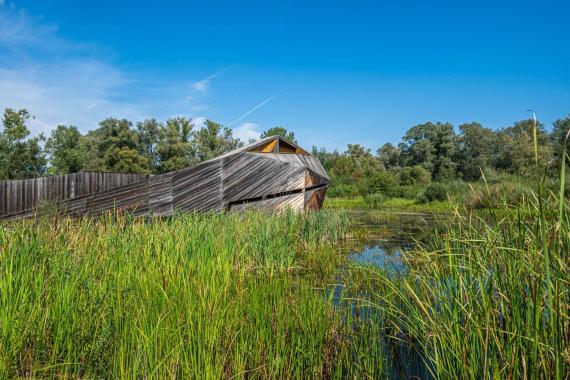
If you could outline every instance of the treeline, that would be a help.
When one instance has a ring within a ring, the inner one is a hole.
[[[424,186],[431,182],[476,181],[484,174],[489,177],[497,174],[506,173],[524,177],[540,175],[556,176],[566,135],[570,129],[570,115],[554,122],[550,133],[540,121],[536,125],[539,165],[535,164],[534,135],[535,131],[533,119],[516,122],[512,125],[498,130],[489,129],[476,122],[462,124],[456,129],[449,123],[427,123],[414,126],[407,131],[398,145],[386,143],[374,153],[369,149],[357,144],[348,144],[346,152],[341,153],[314,147],[313,152],[321,161],[331,177],[330,195],[359,195],[379,193],[390,196],[401,186]],[[163,173],[179,169],[215,157],[244,144],[233,135],[231,129],[209,119],[200,129],[187,117],[173,117],[164,122],[150,119],[135,123],[125,119],[108,118],[100,122],[98,128],[82,135],[76,126],[58,126],[47,136],[42,135],[31,137],[27,124],[31,117],[27,110],[5,109],[2,121],[3,128],[0,132],[0,179],[23,179],[49,174],[60,174],[91,170],[96,171],[149,173]],[[265,130],[260,137],[279,135],[296,143],[294,134],[281,126]]]
[[[457,132],[453,125],[446,123],[427,123],[414,126],[407,131],[397,146],[390,143],[385,144],[373,154],[371,150],[359,145],[349,144],[345,153],[328,152],[324,149],[313,148],[313,154],[317,155],[331,176],[331,185],[330,195],[347,196],[377,194],[406,196],[403,194],[391,194],[401,190],[402,186],[426,185],[432,181],[441,182],[458,181],[476,181],[484,174],[488,177],[504,173],[523,177],[536,176],[556,176],[559,170],[562,149],[566,135],[570,129],[570,115],[555,121],[551,132],[546,131],[542,123],[537,122],[536,128],[539,166],[535,162],[534,135],[534,121],[530,119],[516,122],[512,125],[498,130],[489,129],[475,122],[460,125]]]
[[[11,109],[6,109],[3,118],[3,129],[0,133],[0,179],[21,179],[50,174],[63,174],[90,170],[112,172],[161,173],[182,168],[213,157],[240,146],[241,142],[233,136],[232,130],[210,120],[206,121],[203,128],[197,129],[189,118],[182,117],[174,117],[163,123],[150,119],[134,124],[130,121],[123,119],[108,118],[99,123],[99,127],[83,135],[79,132],[78,127],[59,125],[47,137],[42,135],[30,138],[30,132],[26,124],[32,116],[25,110],[16,111]],[[45,142],[43,149],[40,142]]]
[[[149,173],[158,174],[183,168],[212,158],[242,146],[243,142],[234,136],[232,130],[208,119],[199,129],[190,118],[183,117],[173,117],[163,123],[151,118],[137,123],[124,119],[108,118],[100,122],[98,128],[82,135],[76,126],[58,125],[47,137],[42,134],[31,138],[27,124],[32,117],[27,110],[14,110],[9,108],[4,111],[0,133],[0,179],[24,179],[50,174],[62,174],[88,171]],[[281,127],[274,127],[263,132],[261,137],[279,134],[295,142],[294,134]]]

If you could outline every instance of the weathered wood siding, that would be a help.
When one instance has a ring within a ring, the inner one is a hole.
[[[244,152],[224,159],[223,185],[224,193],[224,201],[227,203],[269,195],[303,188],[305,179],[305,167],[298,166],[272,159],[263,153],[250,153]]]
[[[315,173],[326,179],[328,183],[329,178],[326,172],[322,166],[318,158],[313,156],[296,154],[286,154],[272,153],[262,154],[269,158],[276,160],[290,163],[296,165],[305,167],[309,169]]]
[[[174,175],[172,184],[173,200],[173,209],[180,212],[193,211],[223,211],[222,194],[222,159],[214,159],[200,164],[190,168],[180,170]]]
[[[0,218],[7,215],[20,213],[31,209],[45,201],[60,201],[74,198],[98,192],[117,188],[146,179],[148,175],[125,173],[114,173],[82,172],[72,174],[51,176],[32,179],[0,181]]]
[[[295,210],[317,209],[322,206],[329,180],[327,173],[317,159],[291,143],[283,142],[277,137],[270,137],[250,146],[241,148],[205,162],[170,173],[153,176],[131,174],[83,173],[34,179],[35,180],[0,182],[0,198],[2,202],[0,218],[19,218],[33,216],[36,211],[35,206],[44,200],[53,201],[58,212],[71,216],[96,215],[109,211],[128,212],[137,215],[171,215],[177,212],[194,212],[236,210],[251,208],[279,210],[289,207]]]

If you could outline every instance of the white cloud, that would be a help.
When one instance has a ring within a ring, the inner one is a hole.
[[[112,95],[125,81],[121,72],[110,66],[97,61],[87,60],[76,60],[61,64],[44,64],[14,69],[0,68],[0,103],[1,107],[26,108],[36,117],[30,123],[31,130],[36,133],[49,131],[58,124],[73,124],[84,130],[94,128],[101,119],[111,116],[138,119],[146,113],[142,107],[124,102],[116,102],[112,100]]]
[[[57,34],[57,27],[42,23],[28,14],[25,10],[8,10],[0,9],[0,24],[3,28],[0,37],[0,108],[27,108],[35,118],[29,123],[32,133],[47,132],[59,124],[73,124],[85,131],[96,127],[97,122],[108,116],[139,118],[146,114],[143,107],[116,98],[121,93],[121,89],[131,82],[121,70],[102,59],[91,57],[97,48],[84,44],[78,44],[60,39]]]
[[[17,9],[13,7],[0,9],[0,23],[1,27],[0,38],[0,47],[6,47],[19,50],[23,48],[33,47],[40,50],[62,49],[66,43],[57,36],[57,27],[54,25],[40,22],[22,9]]]
[[[0,112],[5,108],[26,108],[36,118],[29,123],[32,133],[48,132],[59,124],[74,124],[83,132],[96,128],[99,121],[109,117],[125,118],[136,121],[149,117],[165,119],[173,115],[204,115],[210,108],[204,98],[212,80],[233,66],[227,67],[196,83],[181,81],[179,77],[173,82],[149,82],[143,74],[129,73],[108,59],[104,48],[93,43],[69,41],[59,36],[57,27],[32,16],[24,10],[11,7],[0,7]],[[202,124],[206,117],[194,117],[196,124]]]
[[[208,89],[210,84],[208,79],[204,79],[204,80],[199,81],[192,84],[192,88],[197,91],[202,92]]]
[[[192,85],[192,89],[197,92],[205,92],[210,87],[211,83],[212,80],[220,75],[234,67],[234,65],[232,65],[224,68],[209,76],[199,81],[193,83]]]
[[[237,128],[233,129],[234,136],[247,143],[251,139],[259,139],[261,133],[259,125],[254,123],[249,122],[245,122],[238,126]]]

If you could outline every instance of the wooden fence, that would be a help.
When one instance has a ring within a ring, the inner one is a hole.
[[[148,175],[143,174],[121,173],[82,172],[64,175],[56,175],[32,179],[0,181],[0,219],[9,215],[21,213],[30,210],[46,201],[58,201],[71,199],[127,185],[147,179]]]

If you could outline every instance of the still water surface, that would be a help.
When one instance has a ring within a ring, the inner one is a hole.
[[[361,266],[386,269],[395,273],[404,271],[405,267],[401,260],[402,252],[411,249],[416,244],[426,239],[435,232],[438,218],[432,214],[416,213],[398,213],[367,210],[351,210],[347,212],[351,221],[352,229],[349,239],[343,244],[342,251],[348,255],[351,266]],[[391,379],[411,378],[418,379],[430,379],[431,377],[421,354],[414,348],[401,345],[395,345],[388,340],[380,336],[379,339],[383,340],[388,352],[392,352]],[[362,318],[375,319],[379,317],[374,308],[350,303],[343,300],[343,292],[346,285],[341,272],[339,282],[334,289],[329,289],[334,292],[334,300],[337,305],[343,307],[349,307]],[[361,294],[362,298],[366,298],[366,294]]]
[[[349,255],[349,259],[356,264],[368,265],[397,270],[402,270],[401,252],[412,248],[415,243],[423,240],[433,233],[437,218],[433,214],[421,213],[400,213],[364,210],[352,210],[347,212],[352,223],[352,233],[344,248]]]

